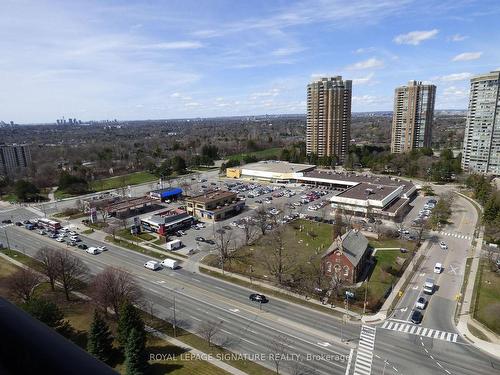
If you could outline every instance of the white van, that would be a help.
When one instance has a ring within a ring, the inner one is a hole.
[[[435,286],[434,281],[432,278],[427,278],[424,284],[423,291],[427,294],[433,294]]]
[[[151,270],[155,271],[156,270],[161,269],[161,264],[159,262],[152,260],[151,260],[144,263],[144,267]]]
[[[161,263],[162,266],[169,268],[174,270],[174,269],[178,268],[178,261],[172,259],[166,258],[168,259],[164,259]]]
[[[167,242],[166,245],[167,250],[171,251],[174,250],[179,249],[183,245],[181,240],[172,240],[174,241]]]
[[[101,253],[101,250],[96,247],[90,247],[86,249],[86,252],[93,255],[96,255]]]

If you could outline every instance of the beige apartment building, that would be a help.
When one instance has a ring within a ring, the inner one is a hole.
[[[392,125],[391,148],[391,153],[404,153],[418,148],[431,147],[432,129],[436,90],[436,85],[424,84],[419,81],[410,81],[407,86],[403,86],[395,88],[393,120]]]
[[[351,116],[352,80],[343,80],[341,76],[334,77],[323,77],[308,84],[307,89],[307,119],[306,142],[306,150],[307,154],[315,154],[319,157],[330,156],[335,156],[339,162],[343,162],[348,152],[350,137]]]

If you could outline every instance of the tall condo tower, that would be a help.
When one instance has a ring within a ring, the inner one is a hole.
[[[341,76],[319,78],[307,85],[307,119],[306,142],[306,150],[307,154],[315,154],[319,157],[330,156],[336,157],[338,162],[343,162],[348,152],[350,137],[351,116],[352,80],[343,80]]]
[[[500,71],[494,71],[492,72],[471,77],[469,102],[464,139],[462,158],[462,169],[469,172],[500,175]]]
[[[410,151],[417,148],[431,147],[432,128],[436,90],[436,85],[423,84],[419,81],[410,81],[407,86],[403,86],[395,88],[393,120],[392,125],[391,148],[391,153],[402,153]]]

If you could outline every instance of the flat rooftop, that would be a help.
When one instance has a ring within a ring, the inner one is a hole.
[[[342,181],[354,183],[363,183],[376,186],[375,187],[380,185],[387,187],[386,192],[389,187],[396,187],[403,186],[403,194],[409,191],[414,185],[411,181],[406,180],[395,177],[373,175],[365,173],[345,172],[338,172],[327,170],[316,169],[316,170],[305,172],[304,177],[305,180],[310,179],[314,181],[314,179],[319,179],[328,180],[335,185],[335,181]],[[369,186],[364,188],[371,188]]]
[[[315,168],[315,165],[299,164],[282,161],[262,161],[260,162],[252,163],[241,166],[241,169],[277,173],[291,173],[304,172]]]
[[[217,200],[228,198],[236,198],[237,194],[233,192],[222,190],[215,190],[213,191],[208,192],[195,196],[191,197],[193,198],[188,199],[188,201],[192,201],[200,203],[207,203],[212,201]]]
[[[390,194],[397,190],[400,186],[392,186],[368,183],[362,182],[357,185],[350,188],[333,197],[357,199],[363,200],[367,199],[376,200],[382,200]]]

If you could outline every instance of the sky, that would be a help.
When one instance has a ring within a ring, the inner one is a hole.
[[[436,109],[467,109],[469,76],[500,69],[500,0],[446,0],[349,0],[300,1],[282,0],[148,0],[136,1],[76,0],[0,0],[0,120],[21,123],[53,122],[62,116],[85,120],[182,118],[297,113],[306,112],[306,85],[318,76],[340,75],[353,81],[353,112],[392,110],[394,88],[415,79],[437,85]]]

